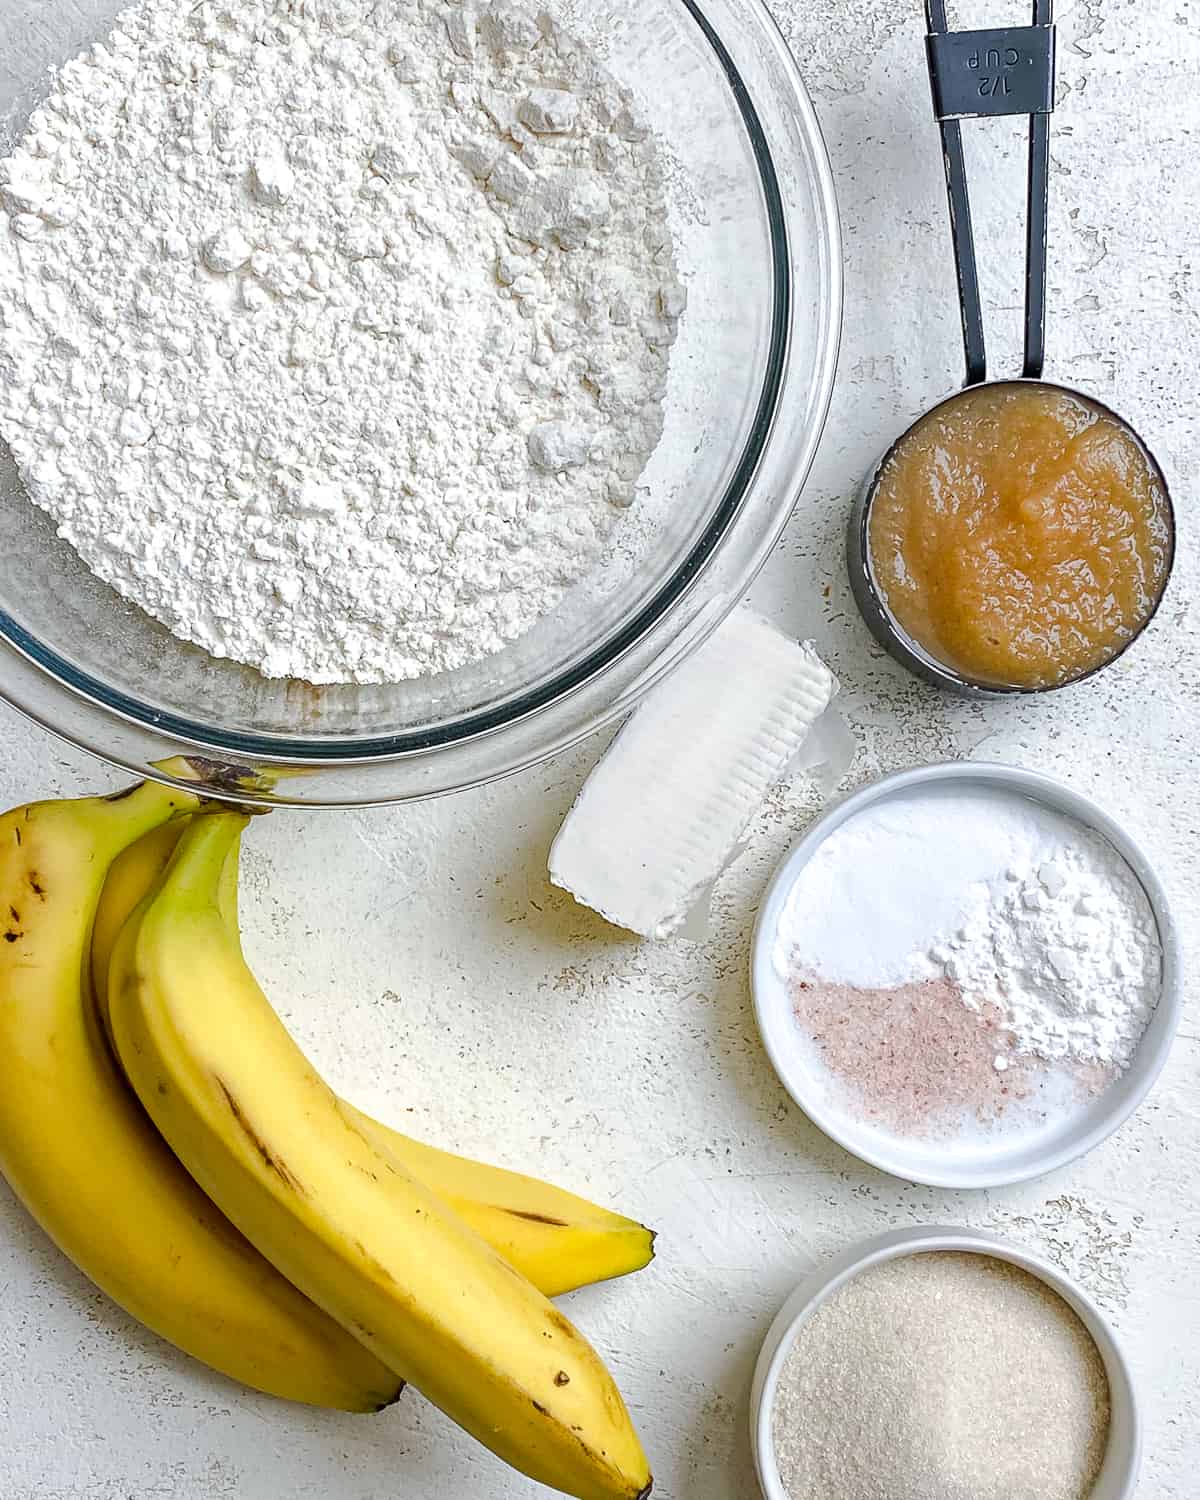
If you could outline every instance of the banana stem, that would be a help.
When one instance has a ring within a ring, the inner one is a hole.
[[[161,892],[171,892],[170,900],[197,906],[214,905],[221,871],[235,843],[250,821],[245,813],[225,812],[205,812],[193,818],[181,838],[165,874]]]

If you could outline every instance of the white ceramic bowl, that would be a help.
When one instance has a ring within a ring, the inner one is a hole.
[[[1092,1337],[1104,1363],[1110,1391],[1111,1417],[1104,1463],[1089,1500],[1133,1500],[1141,1458],[1142,1425],[1129,1366],[1108,1320],[1087,1294],[1042,1258],[983,1232],[957,1228],[919,1227],[897,1230],[855,1245],[835,1257],[824,1269],[805,1280],[788,1299],[769,1330],[756,1366],[751,1393],[751,1431],[757,1475],[766,1500],[802,1500],[787,1494],[778,1471],[772,1438],[771,1417],[779,1376],[801,1326],[835,1292],[867,1267],[901,1256],[932,1251],[982,1253],[1012,1263],[1045,1282],[1073,1309]]]
[[[785,857],[763,899],[752,947],[752,988],[757,1021],[766,1050],[784,1087],[815,1124],[852,1154],[893,1175],[929,1186],[979,1190],[1024,1181],[1060,1167],[1095,1147],[1122,1124],[1142,1102],[1166,1061],[1179,1023],[1181,1008],[1179,940],[1165,892],[1143,850],[1122,827],[1089,799],[1047,777],[1011,766],[968,762],[936,765],[887,777],[850,796],[817,821]],[[795,1019],[787,987],[773,960],[777,933],[795,877],[827,837],[868,806],[922,789],[933,790],[949,786],[1000,788],[1053,809],[1101,835],[1121,855],[1144,888],[1157,924],[1163,953],[1162,989],[1157,1007],[1127,1071],[1097,1095],[1061,1117],[1055,1115],[1038,1128],[1008,1134],[999,1129],[978,1138],[919,1139],[890,1133],[858,1118],[831,1098],[827,1076]]]

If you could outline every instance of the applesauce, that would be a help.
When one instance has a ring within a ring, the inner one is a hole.
[[[875,585],[896,622],[930,655],[964,676],[986,683],[1023,688],[1051,687],[1074,680],[1112,659],[1138,632],[1158,605],[1170,567],[1173,530],[1168,497],[1155,464],[1130,429],[1102,407],[1057,387],[1016,382],[972,388],[933,411],[902,438],[881,469],[868,523],[869,558]]]

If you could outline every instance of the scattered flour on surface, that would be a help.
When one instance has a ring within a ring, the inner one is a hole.
[[[454,669],[512,642],[592,568],[634,497],[634,484],[660,435],[669,352],[685,302],[668,230],[660,154],[619,85],[548,15],[501,2],[482,9],[432,0],[149,0],[121,16],[107,41],[65,67],[0,174],[0,424],[30,492],[95,573],[184,638],[276,677],[380,683]]]

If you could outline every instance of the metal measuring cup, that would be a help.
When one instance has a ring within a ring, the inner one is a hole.
[[[852,591],[869,629],[891,655],[926,681],[959,694],[975,697],[1041,693],[1083,681],[1119,658],[1147,628],[1157,612],[1172,571],[1176,541],[1175,513],[1163,470],[1135,429],[1106,405],[1085,392],[1044,380],[1050,116],[1054,108],[1055,40],[1051,0],[1034,0],[1032,26],[951,33],[943,0],[926,0],[928,59],[935,115],[941,132],[962,324],[966,371],[965,386],[924,414],[889,448],[867,478],[850,518],[847,554]],[[870,546],[870,522],[881,476],[897,449],[922,422],[986,384],[997,389],[1033,385],[1072,396],[1122,428],[1141,449],[1164,495],[1167,551],[1162,584],[1148,614],[1128,641],[1103,662],[1062,682],[1044,686],[1011,685],[975,679],[937,659],[902,627],[890,610],[874,575]],[[989,381],[981,300],[960,120],[1019,114],[1030,116],[1027,225],[1024,368],[1020,379]]]

